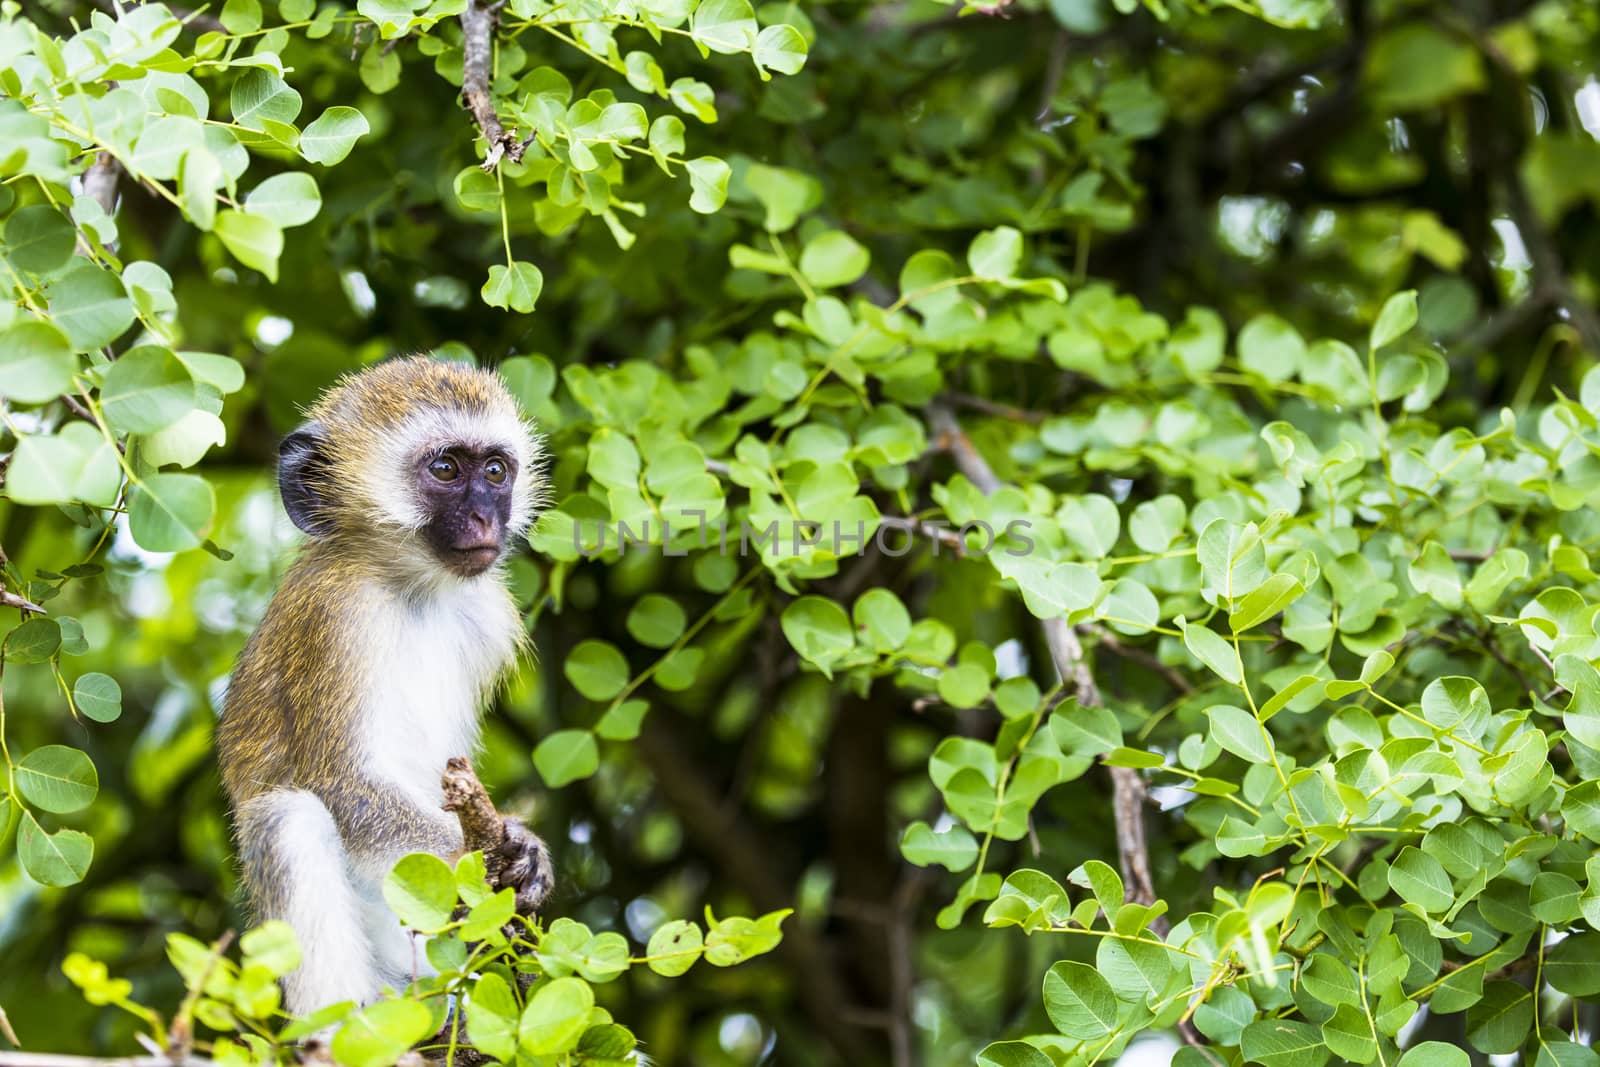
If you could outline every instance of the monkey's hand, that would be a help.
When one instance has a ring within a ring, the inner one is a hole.
[[[514,817],[504,817],[505,834],[498,850],[503,863],[497,879],[500,888],[510,887],[515,890],[517,912],[525,916],[532,916],[548,896],[553,886],[553,870],[549,852],[542,840]]]

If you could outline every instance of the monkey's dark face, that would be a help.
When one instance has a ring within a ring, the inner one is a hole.
[[[422,533],[433,552],[446,568],[463,577],[478,576],[490,567],[502,556],[513,500],[512,492],[517,474],[515,461],[500,450],[451,447],[424,456],[417,472],[417,489],[429,519]]]

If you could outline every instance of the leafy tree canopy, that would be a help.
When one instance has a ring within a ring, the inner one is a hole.
[[[1593,1067],[1600,1014],[1600,385],[1600,46],[1600,9],[1578,0],[1016,0],[985,4],[655,0],[226,0],[220,5],[0,3],[0,681],[0,1037],[36,1050],[132,1052],[137,1038],[239,1064],[286,1058],[293,1040],[331,1022],[340,1062],[381,1067],[439,1031],[454,996],[479,1054],[504,1062],[695,1064],[1096,1065],[1134,1051],[1194,1067],[1458,1067],[1487,1053],[1554,1067]],[[300,957],[283,927],[245,932],[210,740],[230,668],[295,540],[272,495],[274,442],[339,374],[414,351],[496,367],[550,441],[550,509],[508,570],[537,649],[496,704],[477,767],[500,801],[554,839],[562,888],[539,924],[515,925],[476,857],[403,860],[385,892],[440,974],[362,1011],[286,1020],[274,984]]]

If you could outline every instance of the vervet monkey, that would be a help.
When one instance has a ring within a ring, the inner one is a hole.
[[[304,962],[285,980],[286,1008],[300,1016],[340,1001],[370,1002],[386,986],[403,987],[415,972],[417,953],[381,897],[381,882],[401,855],[422,850],[452,861],[463,849],[459,825],[442,807],[441,774],[449,757],[470,754],[478,743],[481,707],[525,643],[522,621],[504,582],[500,562],[532,520],[544,486],[540,443],[496,374],[456,364],[410,358],[376,364],[330,388],[280,447],[279,484],[288,515],[310,538],[286,575],[232,675],[216,740],[223,781],[231,799],[246,883],[258,920],[285,919],[298,935]],[[529,914],[549,892],[553,874],[543,842],[509,819],[503,884],[516,887],[518,911]]]

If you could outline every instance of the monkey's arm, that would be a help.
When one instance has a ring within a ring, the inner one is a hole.
[[[332,814],[342,836],[352,854],[383,859],[421,851],[452,859],[462,851],[462,836],[458,822],[437,805],[427,805],[408,791],[355,775],[317,790]]]
[[[380,864],[384,872],[399,857],[412,852],[428,852],[452,861],[464,851],[461,824],[446,809],[423,804],[404,790],[363,779],[355,779],[327,791],[324,798],[353,856]],[[496,850],[499,872],[496,883],[515,889],[518,912],[531,915],[548,895],[553,883],[553,872],[548,850],[540,838],[514,818],[502,817],[503,837]]]

